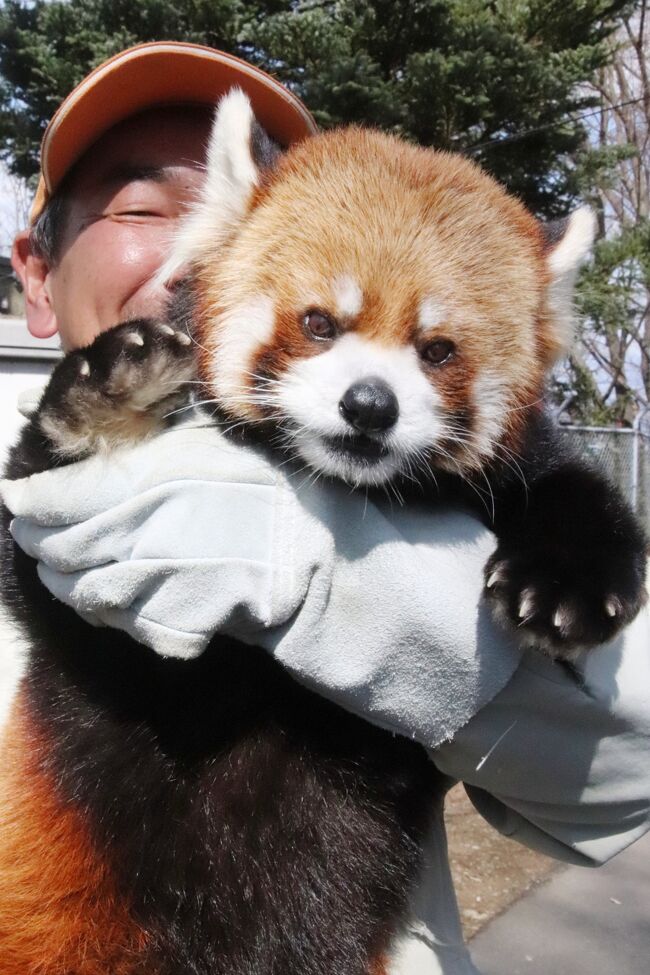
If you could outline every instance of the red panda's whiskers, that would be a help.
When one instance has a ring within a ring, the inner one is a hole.
[[[412,458],[406,456],[404,459],[405,466],[400,471],[400,476],[407,480],[413,484],[422,487],[422,480],[415,476],[414,466]],[[436,480],[432,473],[432,477]]]
[[[544,402],[544,397],[540,397],[535,400],[529,403],[514,407],[504,408],[503,411],[504,414],[523,411],[524,412],[528,411],[539,404]]]
[[[179,380],[171,379],[169,380],[164,380],[160,382],[160,386],[164,388],[168,386],[175,388],[186,385],[194,385],[205,386],[205,383],[200,380]]]
[[[397,507],[405,507],[405,500],[394,480],[391,479],[382,483],[383,491],[389,501],[392,511],[393,507],[393,501],[396,503]]]
[[[186,333],[190,339],[193,345],[200,349],[208,355],[212,355],[213,353],[198,341],[190,332],[186,330]]]
[[[487,513],[491,518],[492,522],[494,519],[494,502],[493,497],[491,507],[488,507],[485,497],[485,492],[470,479],[461,475],[461,478],[477,496],[481,502]]]
[[[255,381],[255,383],[260,383],[266,386],[273,386],[283,388],[287,388],[289,385],[285,379],[284,379],[261,375],[250,371],[247,371],[242,374],[249,377]]]
[[[177,414],[191,410],[204,405],[214,405],[218,407],[220,405],[218,401],[213,398],[191,403],[165,414],[163,418],[166,419]]]
[[[490,508],[488,512],[491,517],[491,522],[494,523],[496,515],[496,503],[491,483],[485,471],[481,467],[480,473],[487,486],[487,491],[490,501]]]
[[[495,452],[502,454],[501,461],[520,478],[524,487],[527,488],[527,482],[522,469],[518,461],[524,459],[519,455],[502,444],[496,442],[495,447]]]
[[[423,449],[418,449],[405,457],[403,461],[407,464],[412,481],[423,486],[431,479],[438,491],[439,485],[430,461],[428,453]]]
[[[249,420],[245,420],[230,424],[226,422],[217,425],[221,426],[225,435],[229,435],[236,430],[241,428],[248,427],[254,423],[261,421]]]

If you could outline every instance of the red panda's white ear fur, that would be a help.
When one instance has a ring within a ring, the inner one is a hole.
[[[549,272],[548,305],[558,358],[571,347],[574,333],[573,293],[579,267],[590,251],[595,237],[596,227],[596,219],[594,213],[587,207],[581,207],[569,216],[563,226],[561,235],[550,239],[546,257],[547,267]]]
[[[158,273],[158,279],[167,282],[178,277],[180,268],[190,269],[198,255],[205,255],[224,242],[245,214],[252,193],[259,179],[259,171],[252,154],[252,137],[255,118],[250,101],[242,89],[234,88],[220,100],[216,110],[207,153],[205,181],[199,198],[182,221],[174,237],[170,256]]]

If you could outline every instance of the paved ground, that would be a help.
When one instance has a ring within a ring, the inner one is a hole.
[[[498,833],[475,812],[462,786],[456,786],[447,796],[445,806],[445,821],[448,835],[450,860],[465,938],[470,939],[489,922],[558,868],[557,862],[531,850]]]
[[[602,868],[594,869],[567,867],[554,872],[546,882],[537,887],[484,927],[471,943],[472,957],[483,975],[646,975],[650,970],[650,835],[639,841]]]

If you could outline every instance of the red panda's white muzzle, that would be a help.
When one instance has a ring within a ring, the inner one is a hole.
[[[292,362],[275,388],[274,407],[282,416],[289,447],[316,470],[355,485],[381,485],[408,471],[417,461],[418,454],[434,446],[443,434],[443,411],[439,396],[421,370],[415,351],[410,347],[386,346],[352,333],[338,338],[329,349],[321,354]]]

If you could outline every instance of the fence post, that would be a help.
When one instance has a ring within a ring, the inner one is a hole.
[[[650,407],[647,406],[643,409],[639,409],[635,417],[633,425],[633,448],[632,455],[631,484],[631,502],[633,510],[637,511],[638,505],[639,462],[641,441],[641,424]]]

